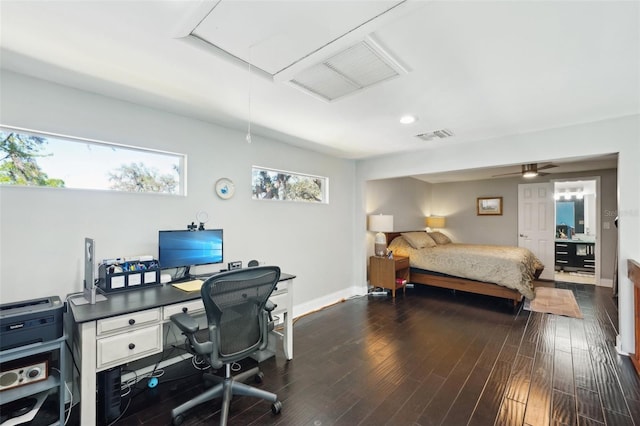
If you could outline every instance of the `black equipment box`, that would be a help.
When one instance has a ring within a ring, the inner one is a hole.
[[[0,305],[0,351],[30,344],[54,340],[63,336],[63,316],[64,306],[58,296],[48,297]]]

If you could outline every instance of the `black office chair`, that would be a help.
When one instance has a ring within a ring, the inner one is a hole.
[[[266,348],[270,325],[266,304],[280,277],[280,268],[275,266],[262,266],[219,273],[209,278],[202,284],[201,293],[206,311],[208,327],[208,339],[202,342],[198,342],[195,335],[199,328],[198,323],[186,313],[172,314],[171,319],[187,337],[194,351],[198,354],[205,356],[213,369],[226,368],[224,379],[212,374],[205,374],[204,379],[218,384],[172,410],[173,425],[182,424],[184,413],[196,406],[215,398],[222,397],[220,424],[226,425],[232,395],[241,395],[257,397],[272,402],[271,410],[275,415],[281,411],[282,405],[276,394],[249,386],[241,382],[253,376],[261,382],[262,374],[257,366],[234,377],[231,376],[231,364],[246,358],[255,352]]]

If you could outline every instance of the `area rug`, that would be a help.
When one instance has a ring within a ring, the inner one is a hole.
[[[534,300],[526,300],[524,308],[531,311],[543,313],[547,313],[577,318],[583,318],[581,312],[574,295],[571,290],[545,287],[536,287],[535,292],[536,296]]]

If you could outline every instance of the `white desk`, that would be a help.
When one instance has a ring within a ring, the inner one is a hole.
[[[91,305],[75,305],[69,302],[72,324],[72,349],[80,371],[80,422],[83,426],[96,424],[96,389],[98,372],[161,352],[164,348],[163,333],[163,324],[170,321],[170,316],[176,313],[186,311],[192,313],[205,312],[199,292],[185,292],[170,285],[164,285],[145,289],[109,294],[108,300]],[[283,336],[283,348],[286,359],[293,359],[293,320],[292,316],[294,275],[282,273],[277,288],[269,299],[278,305],[272,314],[283,316],[284,327]]]

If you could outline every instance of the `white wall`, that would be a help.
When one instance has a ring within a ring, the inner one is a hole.
[[[571,157],[619,153],[617,190],[619,223],[619,321],[621,350],[627,352],[634,351],[633,302],[633,289],[631,281],[627,277],[627,258],[640,259],[640,169],[638,165],[640,158],[640,115],[627,117],[489,140],[476,143],[437,145],[437,148],[416,152],[388,155],[357,162],[357,203],[355,240],[366,241],[364,221],[367,213],[365,191],[368,180],[402,177],[416,174],[440,172],[505,165],[540,162]],[[356,279],[361,283],[366,281],[366,252],[364,242],[355,248],[361,250],[356,259],[360,258],[360,270],[356,272]]]
[[[403,178],[369,181],[366,189],[367,214],[390,214],[394,216],[394,231],[404,231],[425,228],[425,216],[434,213],[430,210],[431,190],[430,184],[408,177]]]
[[[367,182],[366,189],[366,209],[367,215],[376,214],[394,215],[394,231],[401,231],[421,229],[425,228],[424,217],[432,213],[429,209],[429,204],[431,197],[430,184],[408,177],[403,178],[376,180]],[[367,259],[374,254],[374,232],[367,232]]]
[[[48,188],[0,187],[0,290],[2,303],[54,295],[62,297],[82,289],[83,241],[86,236],[95,238],[97,259],[139,254],[157,255],[157,233],[159,229],[185,229],[201,210],[209,213],[207,228],[224,228],[224,262],[255,259],[280,266],[285,272],[296,274],[294,298],[294,315],[305,313],[354,294],[353,277],[354,162],[322,155],[254,135],[252,144],[247,144],[244,133],[184,117],[155,110],[4,71],[0,77],[0,123],[7,125],[80,137],[184,153],[188,155],[188,197]],[[329,205],[251,200],[251,168],[252,164],[324,176],[330,178],[330,201]],[[236,184],[236,194],[231,200],[221,200],[214,194],[213,185],[221,176],[231,178]],[[225,266],[217,264],[215,271]]]
[[[516,179],[506,178],[501,179],[433,184],[432,202],[446,217],[446,228],[444,232],[455,242],[475,244],[490,244],[518,246],[517,231],[518,183],[523,183]],[[477,216],[476,211],[477,197],[503,197],[503,214],[494,216]]]

